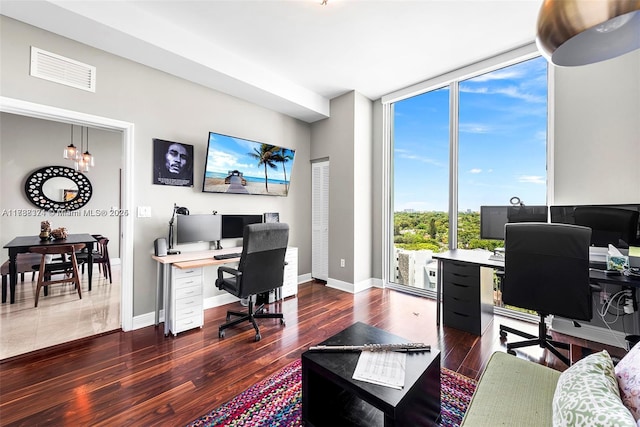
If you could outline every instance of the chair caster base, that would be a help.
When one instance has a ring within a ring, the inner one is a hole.
[[[507,336],[507,332],[505,331],[500,331],[500,337],[502,338],[506,338]]]
[[[224,330],[220,330],[218,334],[219,338],[223,338],[225,337],[225,333]]]
[[[515,350],[509,349],[508,348],[507,353],[512,355],[515,356],[516,356],[516,354]]]
[[[257,342],[261,340],[261,336],[260,333],[257,333],[255,336],[255,341]]]

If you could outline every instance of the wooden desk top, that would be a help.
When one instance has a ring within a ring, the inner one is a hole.
[[[217,255],[232,253],[238,253],[242,252],[242,247],[234,247],[216,250],[185,252],[179,254],[163,256],[163,257],[152,255],[152,259],[162,264],[172,264],[178,268],[183,269],[200,267],[204,266],[225,264],[234,262],[238,262],[240,258],[223,259],[219,260],[212,258]]]

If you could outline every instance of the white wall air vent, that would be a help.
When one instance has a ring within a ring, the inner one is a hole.
[[[49,52],[43,50],[32,46],[31,49],[31,60],[30,75],[36,77],[95,93],[96,77],[96,67]]]

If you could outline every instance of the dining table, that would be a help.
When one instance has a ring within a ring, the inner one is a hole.
[[[3,246],[8,249],[9,257],[9,277],[10,303],[15,304],[15,289],[17,282],[18,275],[17,270],[17,255],[20,253],[27,253],[31,247],[52,246],[78,244],[84,243],[89,254],[92,254],[94,245],[97,241],[91,234],[85,233],[69,234],[63,239],[42,239],[38,236],[18,236]],[[88,272],[88,290],[91,291],[92,285],[92,278],[93,256],[87,256]]]

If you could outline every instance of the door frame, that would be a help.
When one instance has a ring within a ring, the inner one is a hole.
[[[26,101],[18,99],[0,96],[0,112],[47,120],[120,132],[122,136],[122,196],[122,209],[129,214],[120,217],[121,279],[121,322],[122,331],[129,331],[133,329],[133,241],[134,231],[133,190],[134,186],[133,169],[134,124],[123,121]]]

